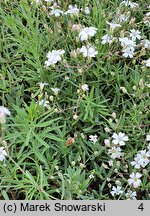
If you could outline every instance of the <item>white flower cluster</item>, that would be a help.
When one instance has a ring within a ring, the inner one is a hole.
[[[149,164],[150,162],[150,143],[147,148],[148,151],[144,150],[141,150],[134,159],[135,160],[130,163],[134,166],[134,168],[138,169],[142,167],[143,168]],[[138,172],[136,173],[132,172],[130,175],[130,178],[128,180],[129,185],[134,186],[132,187],[137,188],[141,185],[141,181],[142,182],[140,178],[142,177],[142,174]],[[146,137],[146,141],[150,142],[150,136],[149,133]]]
[[[79,39],[82,41],[87,41],[87,40],[95,35],[98,29],[94,27],[87,27],[81,28],[81,26],[76,24],[75,23],[72,27],[72,30],[79,30]],[[47,57],[48,58],[45,62],[45,66],[47,67],[51,65],[55,65],[57,62],[61,61],[62,57],[61,56],[66,52],[63,50],[53,50],[48,52]],[[98,53],[98,52],[94,46],[95,45],[87,45],[85,46],[80,47],[82,48],[78,48],[78,51],[80,54],[81,52],[84,57],[92,58],[95,57]],[[59,16],[60,12],[61,13],[58,6],[55,6],[55,16]],[[54,6],[52,6],[51,8],[51,12],[53,15],[54,11]],[[72,8],[72,6],[69,7],[71,8],[70,11]],[[74,9],[75,11],[75,8]]]
[[[119,40],[121,43],[123,55],[126,58],[133,58],[136,45],[136,39],[140,39],[141,38],[140,34],[142,34],[137,30],[134,29],[130,30],[130,36],[129,38],[125,37],[120,37]]]
[[[104,140],[105,146],[109,148],[108,153],[112,159],[121,158],[123,156],[122,149],[121,150],[120,146],[124,146],[126,141],[128,141],[128,137],[129,136],[125,135],[125,133],[119,132],[118,134],[114,133],[113,134],[111,138],[107,139]]]
[[[117,196],[122,195],[125,189],[122,188],[121,183],[121,182],[118,183],[120,184],[115,187],[115,186],[112,187],[112,191],[110,192],[112,196],[116,196],[117,194]],[[137,191],[133,191],[131,190],[129,188],[125,194],[127,200],[136,200],[137,193],[135,192]],[[117,181],[116,182],[117,184]]]
[[[55,17],[59,17],[61,15],[65,15],[78,16],[80,12],[80,11],[86,14],[86,15],[90,13],[90,8],[87,6],[84,8],[79,9],[77,6],[78,5],[70,5],[69,4],[68,9],[67,11],[63,11],[61,10],[59,5],[56,4],[58,3],[54,3],[51,7],[50,5],[50,15],[54,15]],[[47,2],[51,2],[49,1],[47,0]]]
[[[149,161],[150,156],[150,152],[145,150],[141,150],[136,156],[134,159],[135,160],[131,162],[131,166],[132,164],[136,169],[140,169],[142,167],[143,168],[149,164],[150,160]]]
[[[125,37],[126,38],[119,38],[119,40],[121,43],[122,49],[123,47],[122,53],[123,51],[123,56],[127,58],[128,57],[132,58],[134,54],[135,44],[136,43],[131,40]]]
[[[87,41],[87,40],[95,35],[98,29],[94,27],[86,27],[82,29],[81,29],[79,33],[79,39],[82,41]],[[78,49],[80,54],[81,53],[82,53],[84,57],[92,58],[96,56],[98,53],[98,52],[95,47],[94,45],[89,45],[89,44],[85,46],[83,46],[79,49]]]
[[[150,154],[149,145],[148,147],[148,151],[146,150],[141,150],[141,151],[137,153],[136,158],[135,156],[134,161],[131,162],[131,165],[135,167],[133,168],[140,169],[141,167],[144,168],[150,163]],[[146,141],[150,141],[150,135],[148,135],[147,134]]]
[[[115,43],[117,46],[120,45],[122,49],[121,48],[122,56],[125,58],[134,58],[135,55],[142,50],[150,49],[150,42],[143,33],[137,29],[133,28],[134,29],[125,29],[127,30],[123,29],[126,28],[125,26],[131,26],[131,22],[133,26],[138,26],[135,22],[136,18],[131,17],[131,13],[125,9],[121,8],[127,6],[129,6],[133,11],[133,9],[138,7],[139,6],[137,3],[129,1],[122,1],[120,8],[116,11],[116,15],[114,19],[110,22],[106,21],[106,22],[109,26],[110,27],[106,30],[106,34],[102,37],[102,41],[101,42],[103,45],[108,43],[109,45],[113,43]],[[148,25],[150,26],[150,12],[148,12],[145,16],[143,22]],[[150,59],[143,61],[147,67],[150,67]],[[146,54],[145,50],[142,54],[142,56]],[[129,22],[125,24],[127,25],[124,25],[124,22]],[[140,51],[139,49],[140,46]]]
[[[89,43],[88,40],[89,39],[93,37],[96,33],[98,29],[94,27],[90,26],[92,27],[87,27],[83,26],[80,24],[73,24],[72,27],[72,31],[76,31],[79,32],[78,39],[79,40],[82,42],[87,41],[87,45],[83,45],[82,47],[77,49],[77,51],[73,50],[71,53],[74,57],[78,55],[76,54],[82,53],[83,56],[86,57],[90,58],[95,57],[98,53],[98,52],[95,47],[95,46]]]

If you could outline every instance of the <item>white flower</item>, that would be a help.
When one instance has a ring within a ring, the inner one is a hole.
[[[83,54],[84,57],[90,57],[90,58],[94,57],[98,54],[98,50],[97,52],[94,46],[92,46],[86,45],[88,46],[83,46],[81,47],[83,48],[79,49],[79,52]]]
[[[150,41],[146,39],[144,40],[142,40],[140,44],[143,46],[144,46],[145,49],[149,49],[150,47]]]
[[[84,13],[87,14],[85,15],[90,14],[90,9],[87,5],[84,10]]]
[[[134,191],[128,190],[128,191],[125,195],[128,201],[129,200],[136,200],[136,197],[137,195],[136,191]]]
[[[146,141],[150,141],[150,136],[149,133],[146,137]]]
[[[56,5],[54,5],[50,7],[51,11],[50,14],[56,16],[54,17],[59,17],[62,13],[63,15],[63,11],[59,9],[60,7]]]
[[[141,32],[137,30],[133,29],[129,31],[131,32],[130,35],[130,36],[134,42],[136,39],[139,39],[140,41],[141,37]]]
[[[48,83],[43,82],[45,83],[41,82],[36,83],[40,86],[40,90],[43,90],[44,87],[48,85]]]
[[[114,40],[115,38],[112,36],[107,34],[102,37],[102,42],[100,43],[104,44],[108,43],[111,44]]]
[[[145,61],[146,66],[149,67],[150,67],[150,57],[149,59]]]
[[[87,84],[83,84],[81,87],[82,90],[84,91],[88,91],[89,89],[88,85]]]
[[[1,106],[0,107],[0,122],[1,124],[5,124],[6,122],[6,116],[9,115],[10,115],[10,113],[9,109],[5,108],[7,107]]]
[[[67,14],[78,15],[80,10],[77,8],[77,5],[71,6],[73,5],[69,5],[69,10],[68,10],[64,13]]]
[[[98,136],[96,135],[90,135],[89,138],[89,140],[93,142],[95,144],[97,142],[98,138]]]
[[[129,17],[124,14],[121,14],[118,19],[120,22],[124,22],[128,20]]]
[[[139,159],[136,157],[135,156],[134,161],[131,162],[131,165],[135,167],[137,169],[141,168],[140,167]]]
[[[49,51],[47,55],[48,60],[44,62],[46,63],[45,64],[47,67],[51,65],[55,64],[60,61],[61,61],[62,57],[61,59],[61,55],[65,53],[65,51],[63,50],[52,50],[52,52]]]
[[[121,45],[125,50],[127,47],[133,50],[134,52],[134,46],[135,48],[136,44],[133,40],[129,39],[126,37],[120,37],[119,40],[121,43]]]
[[[138,160],[138,164],[143,167],[143,168],[149,164],[150,160],[148,158],[150,157],[150,153],[148,152],[145,151],[147,150],[143,150],[141,151],[139,152],[141,153],[138,153],[135,159],[136,159],[137,162]]]
[[[122,151],[120,147],[112,147],[112,148],[108,150],[108,154],[110,154],[110,157],[114,159],[117,158],[119,158],[124,155],[123,154],[121,151]]]
[[[111,196],[119,195],[123,193],[123,190],[120,189],[123,187],[120,186],[116,186],[118,187],[113,186],[112,189],[112,191],[110,193],[113,195]]]
[[[130,47],[126,47],[128,48],[122,50],[124,58],[125,57],[126,58],[130,57],[128,58],[133,58],[134,54],[133,48],[132,50]]]
[[[132,8],[132,9],[138,7],[140,5],[137,3],[126,0],[124,1],[122,1],[121,4],[125,4],[123,5],[128,6]]]
[[[113,133],[112,138],[113,138],[112,143],[116,145],[120,144],[118,145],[123,146],[125,145],[125,141],[128,141],[128,136],[125,135],[125,133],[119,132],[119,134]]]
[[[121,27],[121,25],[116,23],[111,23],[106,21],[107,24],[110,25],[110,29],[114,30],[116,28]]]
[[[134,188],[138,188],[139,187],[141,183],[141,179],[139,179],[143,176],[138,172],[136,173],[134,173],[130,174],[130,178],[128,180],[129,185],[133,185]]]
[[[90,37],[94,36],[96,34],[97,28],[93,27],[88,27],[84,28],[80,31],[79,36],[80,40],[82,41],[86,40]]]
[[[5,156],[7,156],[7,154],[5,150],[4,151],[4,147],[0,147],[0,161],[1,161],[5,160]]]
[[[54,93],[55,95],[59,95],[58,94],[60,90],[59,88],[51,88],[51,89]]]
[[[48,109],[50,109],[49,102],[50,101],[44,100],[43,99],[39,101],[38,102],[39,105],[47,108]]]

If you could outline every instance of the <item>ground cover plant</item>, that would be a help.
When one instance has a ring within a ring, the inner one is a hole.
[[[150,8],[149,1],[141,0],[137,1],[79,0],[70,1],[36,0],[32,1],[22,0],[2,0],[0,4],[0,36],[0,62],[1,66],[0,79],[0,199],[84,199],[88,200],[99,199],[119,199],[123,200],[134,199],[150,199],[150,101],[149,97],[150,91]]]

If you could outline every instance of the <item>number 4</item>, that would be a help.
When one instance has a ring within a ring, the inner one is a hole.
[[[139,210],[143,211],[144,210],[143,203],[141,203],[138,208]]]

